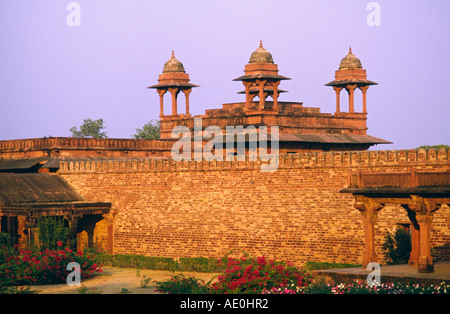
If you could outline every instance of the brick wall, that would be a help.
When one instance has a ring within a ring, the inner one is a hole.
[[[61,162],[60,175],[74,187],[87,201],[110,201],[117,212],[114,222],[114,252],[122,254],[139,254],[151,256],[184,257],[208,257],[219,258],[233,250],[242,250],[253,256],[263,255],[278,260],[289,260],[297,264],[311,261],[361,263],[364,247],[364,234],[359,212],[353,208],[353,195],[339,193],[340,189],[347,187],[352,176],[357,170],[383,172],[423,171],[427,170],[440,171],[449,169],[450,149],[435,150],[413,151],[331,152],[280,156],[279,170],[272,172],[260,172],[260,161],[224,162],[175,162],[171,160],[114,160],[99,162]],[[450,260],[450,218],[448,205],[444,205],[435,213],[432,228],[432,247],[435,260]],[[386,230],[391,230],[396,224],[409,221],[405,209],[396,205],[388,205],[380,212],[376,230],[376,240],[379,249]]]

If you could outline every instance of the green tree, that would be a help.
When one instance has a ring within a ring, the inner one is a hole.
[[[441,144],[437,145],[423,145],[419,147],[415,148],[418,149],[431,149],[431,148],[435,149],[446,148],[450,148],[450,146],[448,145]]]
[[[103,124],[104,123],[103,119],[94,120],[90,119],[84,119],[84,123],[80,126],[80,130],[79,130],[75,127],[70,128],[73,137],[78,137],[85,138],[83,137],[100,138],[107,138],[107,136],[106,132],[101,131],[105,128]]]
[[[404,264],[408,263],[411,250],[411,235],[401,228],[397,228],[393,233],[386,232],[386,236],[382,245],[382,250],[384,254],[386,261],[387,265],[400,264]]]
[[[137,134],[133,135],[135,139],[146,139],[150,140],[159,139],[160,137],[160,131],[161,125],[160,121],[156,120],[151,120],[151,121],[144,125],[142,129],[136,129],[136,133]]]
[[[50,217],[43,217],[39,219],[37,224],[38,236],[42,248],[56,249],[58,246],[58,240],[64,244],[68,241],[69,232],[69,228],[65,225],[63,217]]]

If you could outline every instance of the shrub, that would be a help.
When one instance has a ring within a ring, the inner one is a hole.
[[[182,274],[174,276],[168,281],[163,282],[159,282],[155,281],[158,286],[155,292],[165,293],[172,294],[203,294],[210,293],[211,289],[208,284],[203,281],[203,280],[188,276],[188,277]]]
[[[382,245],[382,250],[384,254],[387,265],[399,264],[403,264],[408,263],[409,258],[411,249],[411,236],[407,232],[400,228],[398,228],[392,233],[386,232],[386,236]]]
[[[81,251],[75,252],[67,248],[62,249],[62,242],[58,242],[59,249],[55,250],[46,249],[43,251],[34,253],[30,251],[21,250],[18,254],[11,254],[11,252],[2,250],[1,254],[4,258],[4,262],[0,264],[0,274],[4,285],[14,286],[21,285],[50,284],[65,283],[67,277],[73,270],[66,270],[67,265],[71,262],[75,262],[79,264],[81,269],[81,278],[89,278],[93,273],[102,271],[96,261],[95,256],[83,254]]]
[[[99,259],[103,265],[106,265],[118,267],[126,267],[156,270],[183,271],[206,272],[219,272],[223,271],[223,267],[217,265],[217,259],[207,258],[195,258],[191,257],[187,258],[180,258],[178,262],[172,258],[135,255],[131,255],[111,254],[103,253],[99,255]]]
[[[52,251],[58,247],[57,243],[59,241],[66,244],[69,234],[69,230],[67,226],[65,226],[64,221],[61,217],[43,217],[38,220],[37,226],[38,236],[42,248],[48,248]]]
[[[7,256],[14,254],[15,250],[13,243],[14,243],[13,237],[9,234],[5,232],[0,232],[0,265],[4,264],[6,261]],[[1,282],[1,278],[0,276],[0,280]]]
[[[6,247],[11,248],[13,247],[14,239],[9,233],[4,232],[0,232],[0,247]]]
[[[99,259],[103,265],[107,265],[115,267],[123,267],[144,269],[161,270],[167,270],[174,271],[179,269],[178,264],[173,258],[161,257],[155,257],[138,255],[134,255],[112,254],[103,253],[99,255]]]
[[[316,262],[309,262],[305,263],[305,267],[308,271],[319,270],[330,269],[349,268],[360,267],[363,265],[359,264],[337,263],[317,262]]]
[[[218,277],[218,281],[212,285],[213,292],[224,294],[230,293],[234,294],[239,293],[251,293],[253,294],[267,292],[275,292],[276,289],[289,290],[292,292],[297,293],[301,287],[304,287],[312,283],[312,276],[304,270],[295,267],[288,263],[275,262],[272,260],[268,260],[264,257],[259,257],[255,259],[249,259],[244,256],[241,259],[229,258],[226,263],[227,268],[224,273]]]

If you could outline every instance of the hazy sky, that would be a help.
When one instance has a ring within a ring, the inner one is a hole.
[[[335,94],[332,88],[323,85],[333,80],[341,60],[347,53],[350,46],[367,71],[368,79],[380,83],[368,90],[368,134],[392,141],[394,145],[379,145],[374,149],[393,149],[414,148],[421,145],[450,144],[450,64],[449,60],[450,36],[450,0],[379,0],[381,25],[369,26],[367,16],[374,13],[366,8],[371,1],[361,0],[166,0],[162,1],[150,0],[77,0],[1,0],[0,9],[0,140],[57,136],[70,136],[69,127],[80,126],[85,118],[104,119],[108,138],[131,138],[136,129],[159,116],[159,98],[155,90],[148,90],[148,86],[155,84],[172,50],[190,75],[191,82],[202,86],[193,90],[190,97],[191,114],[203,114],[206,109],[220,108],[223,103],[245,101],[245,96],[236,93],[243,90],[242,83],[231,81],[243,74],[244,67],[261,39],[279,67],[279,74],[293,79],[281,83],[280,88],[290,92],[281,95],[280,101],[298,101],[309,107],[319,107],[323,113],[335,113]],[[68,26],[75,11],[66,7],[70,2],[76,2],[80,9],[80,26]],[[361,98],[357,93],[356,109],[360,110]],[[170,111],[170,100],[166,98],[166,113]],[[181,104],[179,113],[185,112]],[[347,96],[342,93],[344,104]]]

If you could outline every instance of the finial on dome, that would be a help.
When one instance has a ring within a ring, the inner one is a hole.
[[[262,39],[260,41],[260,46],[258,47],[263,48]]]
[[[349,50],[349,54],[352,54],[352,49],[350,45]]]
[[[176,57],[174,55],[174,50],[172,50],[172,57]]]

